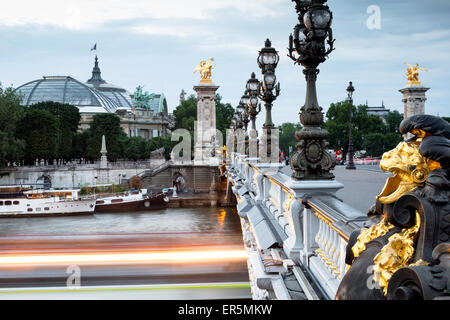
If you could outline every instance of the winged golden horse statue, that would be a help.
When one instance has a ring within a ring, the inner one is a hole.
[[[194,73],[196,73],[198,70],[201,76],[201,80],[200,83],[212,83],[211,76],[211,72],[212,68],[214,68],[213,64],[212,64],[214,60],[213,58],[208,59],[210,60],[204,61],[206,60],[201,61],[199,65],[194,69]]]
[[[408,66],[406,76],[407,74],[408,84],[413,85],[422,85],[422,84],[419,80],[419,72],[420,70],[424,71],[428,71],[428,69],[422,68],[419,67],[417,63],[413,66],[405,62],[404,64]]]

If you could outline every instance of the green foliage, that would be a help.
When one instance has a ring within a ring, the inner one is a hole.
[[[20,121],[24,114],[24,108],[20,105],[21,97],[15,94],[12,88],[3,89],[0,83],[0,167],[6,166],[8,162],[19,162],[23,159],[25,152],[25,141],[17,135],[17,129]]]
[[[382,155],[385,150],[384,139],[384,135],[381,133],[370,133],[365,136],[363,148],[366,150],[368,155],[374,156],[378,156]]]
[[[225,104],[221,102],[222,98],[219,94],[216,94],[216,102],[215,100],[216,108],[216,129],[222,132],[223,137],[225,138],[226,136],[226,130],[230,128],[231,120],[235,111],[231,104],[227,103]]]
[[[302,126],[298,123],[283,123],[282,125],[278,127],[280,129],[279,144],[280,151],[284,151],[284,155],[289,153],[289,149],[290,145],[292,147],[292,151],[295,151],[295,146],[298,141],[296,140],[295,135],[296,131],[297,131],[301,130]]]
[[[139,136],[135,137],[132,137],[128,138],[125,144],[123,157],[127,159],[135,161],[148,158],[149,154],[147,154],[147,141],[143,138]]]
[[[173,148],[178,142],[179,141],[171,141],[171,135],[164,137],[156,137],[148,141],[147,145],[146,146],[146,153],[147,157],[149,157],[151,152],[161,148],[165,148],[164,155],[165,159],[169,159],[170,158],[170,154]]]
[[[23,137],[26,142],[26,152],[25,157],[28,163],[32,163],[36,159],[40,160],[42,159],[47,161],[56,158],[59,138],[59,119],[50,112],[50,111],[32,108],[28,108],[25,113],[25,116],[20,120],[18,132],[19,136]]]
[[[58,132],[57,151],[56,158],[67,160],[71,159],[73,144],[78,128],[79,122],[81,117],[77,107],[67,104],[63,104],[50,101],[45,102],[41,102],[30,106],[29,109],[44,110],[48,111],[54,115],[58,120],[58,126],[57,130]]]
[[[398,129],[400,124],[403,119],[403,115],[398,112],[399,111],[394,110],[394,111],[388,113],[388,114],[386,118],[387,126],[387,131],[393,133],[398,132]]]
[[[104,114],[97,114],[93,116],[90,126],[90,133],[86,150],[87,152],[87,158],[92,160],[100,158],[101,155],[100,150],[101,150],[102,136],[105,135],[108,161],[115,161],[123,155],[123,150],[127,137],[120,125],[120,119],[116,114],[108,113]]]
[[[186,99],[175,109],[173,113],[174,117],[174,129],[178,129],[182,128],[193,132],[195,127],[194,127],[197,116],[197,101],[195,95],[191,95]]]
[[[450,123],[450,117],[442,117],[442,119],[443,119]]]
[[[365,149],[368,156],[380,156],[385,152],[395,147],[401,139],[401,135],[398,132],[398,126],[404,117],[397,111],[389,112],[384,122],[380,117],[373,115],[367,113],[367,108],[364,104],[357,106],[352,106],[352,136],[355,151]],[[349,103],[345,101],[331,104],[326,114],[327,120],[323,126],[329,133],[329,139],[330,147],[336,150],[343,148],[345,155],[347,152],[349,137]]]

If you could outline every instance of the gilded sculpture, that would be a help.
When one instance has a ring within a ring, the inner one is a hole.
[[[201,61],[199,65],[195,68],[193,73],[199,72],[201,76],[200,84],[201,83],[212,83],[211,76],[211,71],[214,67],[213,63],[214,59],[210,58],[209,60],[205,61],[206,60]]]
[[[392,173],[368,214],[370,224],[352,234],[348,243],[346,254],[347,271],[336,293],[336,299],[342,300],[347,299],[449,299],[449,288],[450,270],[449,266],[450,254],[450,124],[439,117],[427,115],[416,115],[403,120],[398,131],[402,134],[410,133],[412,137],[399,143],[396,148],[384,154],[380,163],[381,169]]]
[[[422,86],[422,84],[419,80],[419,71],[428,71],[428,69],[423,68],[419,67],[417,63],[413,66],[407,63],[403,63],[408,66],[406,75],[408,80],[408,85],[417,85]]]

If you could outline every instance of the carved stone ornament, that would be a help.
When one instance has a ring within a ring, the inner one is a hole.
[[[369,228],[355,231],[351,236],[346,249],[346,262],[349,268],[340,284],[335,299],[396,299],[417,300],[450,299],[450,164],[450,125],[439,117],[427,115],[417,115],[405,119],[400,125],[400,134],[412,133],[413,137],[401,143],[394,149],[384,154],[380,164],[382,170],[393,172],[393,177],[388,178],[385,186],[376,201],[375,208],[368,214],[373,223]]]

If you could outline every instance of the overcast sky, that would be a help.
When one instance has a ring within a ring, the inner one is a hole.
[[[107,82],[123,87],[132,92],[141,84],[146,91],[166,94],[170,112],[177,106],[181,88],[191,95],[193,86],[199,82],[199,74],[193,74],[194,67],[203,59],[214,58],[216,67],[213,71],[213,78],[224,101],[236,106],[244,90],[245,83],[253,70],[260,79],[261,74],[256,62],[257,55],[266,38],[270,38],[281,57],[276,73],[281,85],[281,95],[274,104],[273,119],[277,125],[283,122],[298,122],[298,114],[305,97],[305,81],[299,66],[294,64],[287,56],[288,37],[298,20],[291,0],[120,0],[15,0],[3,3],[0,12],[0,80],[4,86],[17,86],[46,75],[69,75],[83,82],[90,78],[95,53],[98,55],[102,76]],[[325,112],[331,103],[345,99],[348,82],[352,80],[355,88],[354,98],[355,104],[364,104],[367,100],[370,106],[379,106],[383,100],[386,107],[403,113],[402,95],[397,91],[406,85],[406,66],[402,63],[418,64],[430,70],[420,74],[420,80],[431,89],[427,92],[426,113],[450,117],[448,105],[450,98],[450,0],[329,0],[328,4],[334,15],[333,28],[336,49],[325,63],[319,65],[318,90],[319,102]],[[380,24],[373,24],[373,12],[367,9],[374,5],[380,9]],[[259,117],[258,126],[263,124],[264,110]],[[97,42],[97,52],[89,50]]]

